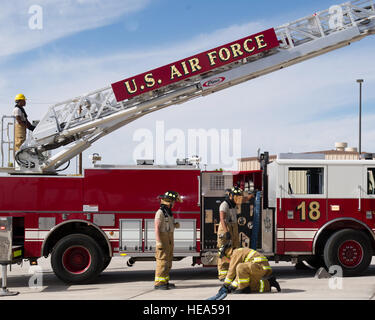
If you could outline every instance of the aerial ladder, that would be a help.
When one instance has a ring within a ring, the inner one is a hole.
[[[15,159],[20,166],[17,170],[8,167],[7,172],[51,174],[61,170],[62,166],[91,146],[94,142],[127,124],[143,116],[170,106],[180,104],[198,97],[207,95],[298,63],[348,45],[365,37],[375,33],[375,4],[373,0],[356,0],[333,6],[328,9],[286,24],[272,30],[278,43],[270,49],[242,58],[239,47],[232,46],[234,56],[240,56],[234,61],[228,59],[228,49],[221,52],[221,60],[229,60],[227,64],[219,64],[217,53],[209,55],[212,67],[204,72],[193,73],[164,85],[160,79],[154,79],[152,73],[145,73],[146,85],[153,85],[157,82],[154,90],[147,90],[126,98],[116,96],[115,84],[51,106],[48,111],[16,154]],[[194,59],[190,59],[190,67],[196,71],[201,68]],[[128,92],[135,92],[135,82],[126,82]],[[258,47],[265,46],[264,39],[257,37]],[[180,72],[176,69],[173,77],[178,78]],[[57,149],[57,153],[52,156],[50,151]],[[187,71],[187,64],[182,64],[183,69]]]

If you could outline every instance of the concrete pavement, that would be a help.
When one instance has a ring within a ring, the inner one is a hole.
[[[216,268],[191,267],[191,257],[174,263],[171,275],[171,282],[176,283],[176,289],[165,291],[154,291],[153,286],[154,270],[155,262],[136,262],[133,267],[127,267],[124,258],[114,257],[107,269],[93,283],[81,285],[66,285],[55,276],[51,268],[49,259],[39,259],[39,266],[30,268],[28,261],[21,265],[12,265],[12,271],[8,273],[8,286],[10,291],[18,291],[20,295],[8,297],[1,297],[0,301],[7,300],[172,300],[205,300],[209,297],[215,295],[222,284],[216,278]],[[281,294],[274,291],[270,293],[245,295],[228,295],[227,300],[289,300],[293,299],[302,300],[364,300],[375,299],[375,259],[364,276],[359,277],[345,278],[318,279],[314,277],[316,271],[311,269],[303,270],[296,270],[292,264],[283,262],[278,264],[270,263],[282,289]],[[37,273],[32,273],[33,268]]]

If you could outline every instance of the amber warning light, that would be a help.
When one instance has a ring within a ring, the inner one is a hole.
[[[118,102],[132,98],[136,96],[177,82],[212,70],[239,60],[262,52],[267,51],[279,46],[279,42],[273,28],[261,32],[216,48],[167,65],[117,82],[111,85],[116,98]],[[212,86],[212,83],[207,83],[206,86]],[[220,77],[215,81],[223,81]]]

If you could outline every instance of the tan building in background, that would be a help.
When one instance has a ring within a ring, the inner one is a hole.
[[[341,142],[339,143],[335,143],[335,149],[331,150],[327,150],[310,152],[305,152],[301,154],[324,154],[326,160],[359,160],[359,154],[356,148],[349,148],[347,142]],[[242,158],[238,160],[238,171],[245,171],[260,170],[260,164],[257,157],[248,157],[246,158]],[[278,157],[275,155],[270,155],[269,157],[271,162],[275,160]],[[363,152],[362,156],[369,153]]]

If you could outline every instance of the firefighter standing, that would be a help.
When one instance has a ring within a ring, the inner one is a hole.
[[[179,223],[175,223],[172,211],[175,202],[182,202],[180,195],[176,192],[172,191],[168,191],[163,195],[159,197],[161,202],[160,207],[155,216],[155,228],[156,250],[155,256],[156,260],[155,281],[154,289],[159,289],[166,290],[174,287],[174,284],[169,283],[169,273],[172,266],[174,243],[173,233],[175,228],[179,228]]]
[[[16,104],[14,110],[13,109],[13,114],[16,119],[15,126],[14,138],[15,142],[15,151],[18,151],[26,139],[26,128],[32,131],[36,128],[28,121],[27,115],[24,109],[24,107],[26,104],[26,99],[24,95],[22,94],[18,94],[15,98],[15,102]]]
[[[220,221],[217,234],[217,247],[220,248],[225,245],[230,243],[232,248],[239,248],[239,236],[237,218],[237,213],[236,204],[233,197],[237,196],[242,195],[242,190],[236,186],[231,189],[227,190],[226,198],[221,204],[219,208],[220,217]],[[218,269],[218,277],[220,281],[224,281],[225,278],[228,271],[229,265],[228,261],[222,259],[218,257],[217,265]]]
[[[228,272],[221,290],[227,290],[227,292],[239,293],[239,294],[255,292],[263,293],[264,292],[270,292],[272,287],[276,288],[279,293],[281,290],[279,284],[276,280],[275,276],[272,275],[272,271],[267,258],[251,248],[243,248],[234,249],[227,245],[220,248],[219,253],[221,258],[230,261]]]

